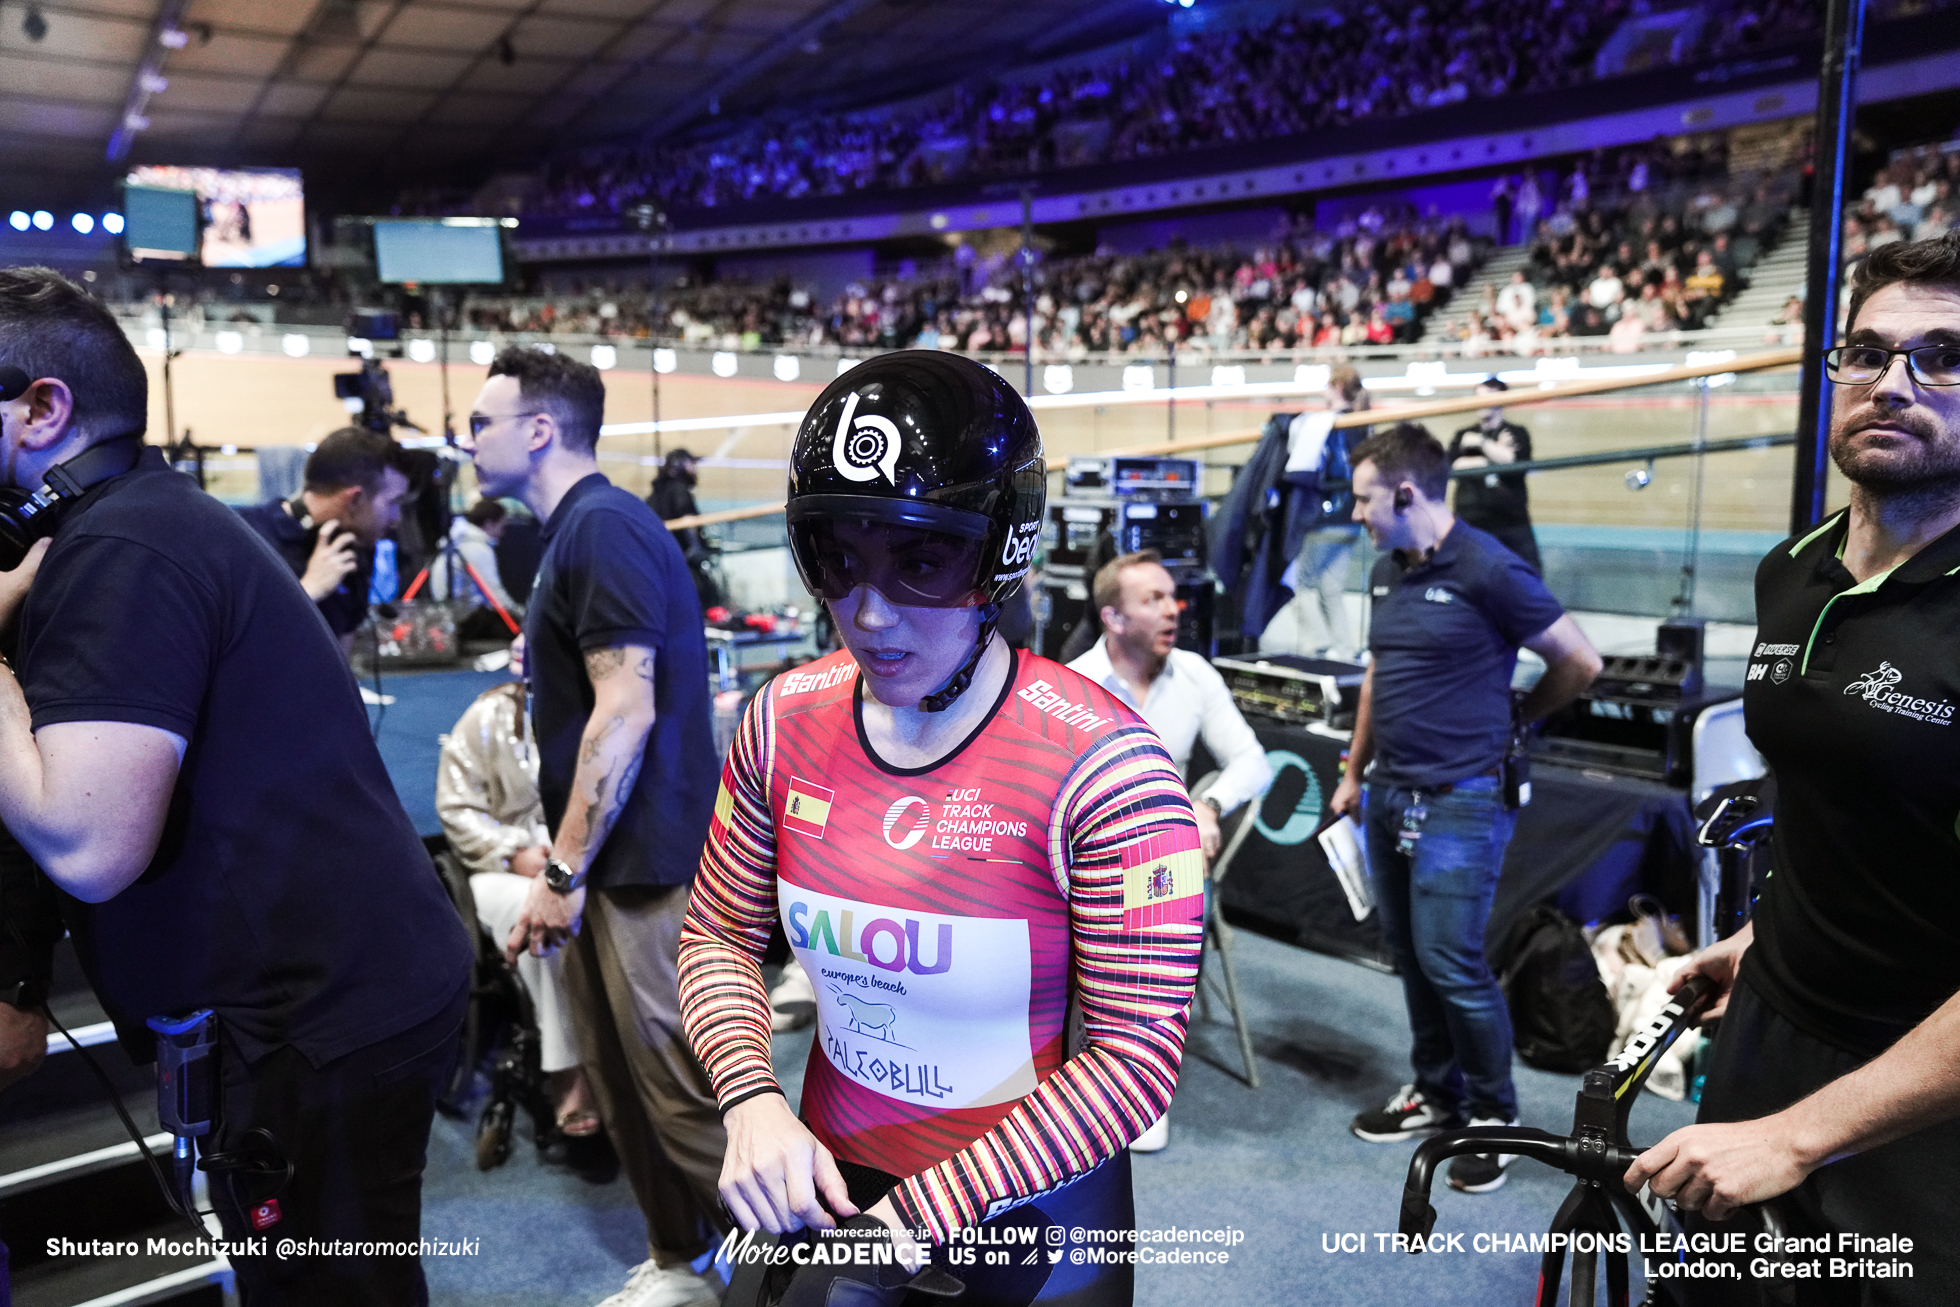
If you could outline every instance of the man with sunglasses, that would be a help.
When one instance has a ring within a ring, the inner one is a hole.
[[[1170,755],[1142,720],[1102,687],[1055,663],[1016,651],[994,633],[1000,604],[1023,582],[1042,522],[1046,468],[1032,414],[1002,378],[973,361],[935,351],[902,351],[859,363],[820,394],[793,444],[787,516],[792,553],[806,585],[828,605],[846,649],[776,679],[752,703],[731,750],[682,945],[682,988],[690,1038],[712,1073],[731,1138],[720,1192],[740,1225],[777,1234],[846,1225],[864,1242],[894,1238],[902,1262],[927,1256],[966,1284],[961,1307],[1063,1300],[1090,1307],[1131,1301],[1130,1247],[1101,1244],[1061,1258],[1070,1230],[1125,1231],[1134,1227],[1127,1144],[1163,1111],[1175,1086],[1199,952],[1203,868],[1198,826]],[[770,1013],[758,965],[778,920],[817,991],[818,1028],[796,1115],[770,1068]],[[853,1269],[865,1286],[797,1287],[798,1301],[896,1304],[909,1269]],[[1049,1248],[1037,1266],[952,1264],[944,1245],[976,1226],[975,1240]]]
[[[1960,1267],[1960,1005],[1960,539],[1960,234],[1874,250],[1855,272],[1847,342],[1824,355],[1833,386],[1830,454],[1852,487],[1849,507],[1766,557],[1757,572],[1758,638],[1744,678],[1748,732],[1778,778],[1773,868],[1750,924],[1683,971],[1709,976],[1726,991],[1710,1015],[1722,1017],[1697,1125],[1675,1132],[1638,1159],[1625,1178],[1719,1221],[1738,1207],[1780,1195],[1796,1235],[1829,1234],[1831,1252],[1906,1271],[1857,1270],[1816,1301],[1913,1304],[1950,1301]]]
[[[469,443],[482,495],[521,498],[542,524],[543,555],[525,618],[525,659],[550,854],[505,945],[511,959],[527,947],[538,957],[569,945],[563,976],[583,1065],[648,1227],[649,1256],[604,1307],[670,1307],[715,1301],[719,1284],[693,1270],[724,1226],[717,1194],[725,1138],[712,1090],[682,1031],[675,969],[680,931],[714,796],[714,750],[708,705],[708,668],[701,614],[686,563],[675,541],[646,504],[599,473],[595,457],[605,392],[598,370],[562,355],[513,346],[496,356],[469,420]]]

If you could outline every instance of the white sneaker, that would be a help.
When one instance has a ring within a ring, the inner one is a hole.
[[[1464,1154],[1453,1159],[1447,1178],[1448,1185],[1459,1191],[1473,1194],[1491,1192],[1504,1184],[1508,1167],[1516,1160],[1516,1155],[1500,1154]],[[1521,1124],[1517,1119],[1483,1118],[1472,1117],[1469,1123],[1470,1127],[1506,1127]]]
[[[622,1290],[602,1301],[597,1307],[707,1307],[720,1301],[722,1290],[717,1281],[695,1273],[686,1266],[661,1269],[651,1259],[633,1268]]]
[[[816,1010],[816,997],[813,985],[799,962],[792,959],[783,969],[776,986],[770,993],[770,1004],[772,1011],[772,1032],[779,1033],[793,1031],[811,1023],[814,1019]]]
[[[1167,1113],[1161,1116],[1129,1145],[1130,1152],[1139,1153],[1152,1153],[1163,1150],[1167,1146],[1169,1137],[1168,1117]]]

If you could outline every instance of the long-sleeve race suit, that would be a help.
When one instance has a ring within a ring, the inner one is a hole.
[[[937,1241],[1084,1177],[1112,1158],[1165,1109],[1174,1090],[1201,945],[1202,853],[1184,786],[1154,733],[1109,693],[1058,664],[1022,653],[988,721],[953,754],[928,769],[902,770],[876,759],[860,726],[857,665],[843,652],[777,678],[751,705],[731,749],[679,952],[686,1027],[725,1107],[778,1088],[769,1060],[770,1020],[758,964],[777,916],[818,992],[819,1025],[803,1088],[802,1116],[837,1158],[901,1178],[891,1194],[900,1217]]]

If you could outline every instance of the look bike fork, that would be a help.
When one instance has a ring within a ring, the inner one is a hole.
[[[1621,1243],[1625,1238],[1613,1200],[1597,1182],[1577,1184],[1564,1201],[1550,1225],[1551,1244],[1543,1255],[1534,1307],[1557,1307],[1567,1244],[1571,1244],[1572,1260],[1568,1304],[1572,1307],[1593,1307],[1599,1268],[1603,1255],[1606,1277],[1607,1307],[1629,1307],[1630,1277],[1628,1254]]]

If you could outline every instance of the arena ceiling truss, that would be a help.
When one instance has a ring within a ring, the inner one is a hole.
[[[968,73],[1062,53],[1162,21],[1162,0],[811,0],[0,0],[0,190],[6,174],[102,172],[128,161],[370,166],[395,177],[458,160],[524,167],[561,145],[686,130],[712,117],[795,101],[861,104],[931,89]]]

